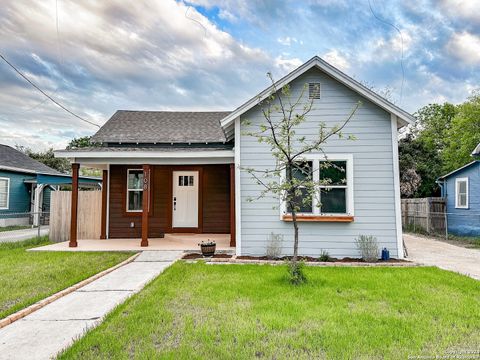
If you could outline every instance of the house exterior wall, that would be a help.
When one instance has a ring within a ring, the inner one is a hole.
[[[452,234],[462,236],[480,236],[480,162],[477,162],[469,167],[461,170],[451,175],[445,179],[445,183],[443,187],[443,195],[446,199],[447,203],[447,213],[448,231]],[[465,209],[455,207],[455,184],[457,178],[468,178],[468,189],[469,207]]]
[[[151,207],[149,215],[149,225],[148,236],[152,238],[160,237],[174,230],[171,226],[172,192],[172,172],[178,170],[198,170],[201,177],[200,199],[199,206],[201,210],[201,219],[199,229],[194,231],[205,233],[230,233],[230,219],[229,164],[224,165],[172,166],[156,165],[151,167]],[[141,238],[141,212],[133,213],[126,212],[126,195],[127,169],[142,169],[137,165],[110,165],[109,216],[109,238]]]
[[[30,216],[22,216],[17,214],[13,215],[13,213],[28,213],[30,210],[30,185],[24,183],[24,179],[32,178],[32,174],[29,174],[0,170],[0,178],[10,178],[9,187],[9,204],[8,209],[0,210],[0,227],[14,225],[25,225],[29,223]]]
[[[319,256],[322,250],[327,250],[330,256],[341,257],[359,257],[355,244],[355,238],[361,234],[377,236],[380,248],[387,247],[394,258],[399,254],[398,248],[395,210],[394,167],[391,115],[382,109],[317,69],[311,69],[293,81],[290,85],[293,96],[298,96],[306,82],[321,82],[321,99],[316,100],[307,121],[298,128],[297,135],[304,135],[310,140],[316,136],[320,122],[325,122],[329,127],[341,123],[359,100],[363,103],[354,118],[345,128],[343,132],[345,136],[354,135],[356,140],[331,138],[323,149],[328,154],[353,154],[354,189],[354,221],[350,223],[302,222],[299,226],[300,239],[299,253],[303,255]],[[293,249],[293,224],[280,220],[279,200],[271,196],[251,202],[247,199],[257,197],[262,189],[246,171],[240,171],[241,205],[240,243],[242,255],[265,255],[269,234],[273,233],[283,235],[282,254],[291,256]],[[273,169],[274,159],[267,145],[258,143],[256,139],[244,134],[245,130],[252,129],[265,121],[258,105],[241,116],[241,120],[248,119],[252,126],[241,125],[241,134],[236,134],[240,139],[240,167],[250,167],[262,169]]]

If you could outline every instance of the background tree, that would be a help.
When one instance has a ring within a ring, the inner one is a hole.
[[[292,283],[297,284],[304,282],[305,278],[298,260],[299,230],[297,214],[304,204],[312,204],[312,199],[320,195],[319,186],[331,184],[331,179],[324,179],[317,181],[313,175],[313,171],[305,160],[305,156],[312,152],[325,154],[323,149],[327,141],[332,137],[343,138],[342,130],[353,117],[361,103],[356,104],[346,119],[340,124],[330,128],[323,122],[319,122],[317,136],[312,140],[307,140],[305,136],[296,135],[298,128],[307,121],[313,106],[313,100],[304,99],[307,86],[304,86],[298,97],[293,97],[288,84],[278,90],[270,73],[267,74],[272,83],[272,90],[268,97],[259,103],[265,122],[252,131],[245,131],[244,134],[256,138],[258,142],[268,145],[276,163],[272,169],[243,168],[263,189],[257,197],[251,201],[270,195],[280,198],[286,205],[292,217],[292,223],[294,230],[293,256],[290,263],[290,273]],[[327,159],[323,167],[336,166]],[[251,122],[247,120],[242,123],[247,128],[251,128]],[[347,139],[354,139],[352,135]]]
[[[67,146],[66,149],[70,150],[71,149],[75,149],[82,148],[99,146],[99,144],[91,141],[91,136],[85,136],[83,137],[75,138],[70,141]]]
[[[38,161],[60,172],[65,174],[69,173],[70,169],[70,165],[67,159],[63,158],[55,158],[53,148],[50,148],[44,151],[39,151],[37,152],[27,147],[16,145],[16,149],[24,153],[29,156],[29,157]]]
[[[446,132],[446,144],[442,156],[444,167],[444,172],[450,172],[472,161],[471,153],[480,142],[480,91],[476,91],[467,101],[462,104],[457,106],[457,110],[450,127]]]

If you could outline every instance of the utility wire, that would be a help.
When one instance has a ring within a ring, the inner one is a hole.
[[[400,93],[400,104],[402,103],[403,95],[403,90],[405,77],[404,62],[404,43],[403,36],[399,28],[395,25],[381,18],[375,14],[371,5],[371,0],[368,0],[369,7],[370,11],[375,18],[379,21],[394,28],[398,33],[400,35],[401,41],[401,61],[402,79]]]
[[[38,91],[48,98],[51,101],[59,107],[61,108],[70,114],[83,121],[99,128],[101,127],[97,124],[88,120],[87,120],[80,116],[76,114],[54,99],[34,83],[11,63],[1,54],[0,53],[0,58],[4,61],[16,72]]]

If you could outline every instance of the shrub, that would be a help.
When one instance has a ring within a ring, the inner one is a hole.
[[[282,248],[283,236],[284,235],[278,234],[274,234],[273,232],[267,237],[268,241],[266,249],[266,257],[270,259],[275,259],[279,257],[280,257]]]
[[[319,257],[319,260],[323,262],[328,262],[330,259],[329,253],[325,250],[322,250]]]
[[[356,245],[361,254],[362,259],[367,262],[377,262],[379,255],[379,249],[376,237],[369,235],[359,235],[359,237],[355,239]]]
[[[288,264],[289,279],[291,284],[296,285],[300,285],[304,283],[306,283],[307,279],[305,274],[304,271],[304,266],[305,266],[303,261],[299,261],[295,262],[291,261]]]

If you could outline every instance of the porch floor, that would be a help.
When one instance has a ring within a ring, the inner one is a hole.
[[[141,238],[116,239],[94,240],[84,239],[86,240],[78,239],[78,247],[74,248],[70,248],[67,241],[30,249],[29,251],[131,251],[176,250],[193,250],[200,251],[198,244],[202,241],[213,240],[217,243],[216,250],[235,250],[235,248],[230,246],[230,234],[165,234],[165,238],[149,238],[149,247],[140,247]]]

